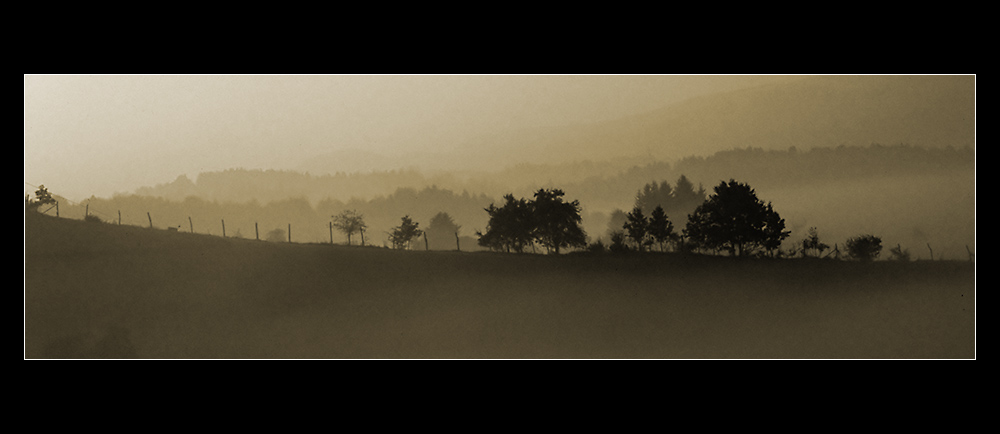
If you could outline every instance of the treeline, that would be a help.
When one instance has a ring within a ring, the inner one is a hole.
[[[433,186],[424,189],[400,188],[388,195],[382,195],[366,200],[356,198],[346,201],[331,199],[320,200],[314,205],[304,197],[290,198],[263,203],[255,200],[242,202],[207,200],[193,196],[180,200],[170,200],[160,197],[133,195],[116,195],[111,198],[91,198],[75,204],[60,198],[60,217],[82,219],[87,214],[108,223],[118,223],[120,214],[122,224],[163,229],[174,228],[180,231],[223,236],[223,224],[226,236],[253,239],[258,236],[263,240],[280,230],[287,237],[287,230],[291,228],[291,241],[329,243],[332,235],[334,243],[347,244],[346,237],[330,227],[334,216],[349,209],[363,215],[367,228],[368,245],[391,245],[390,235],[403,216],[411,216],[415,222],[429,222],[440,213],[446,213],[460,231],[463,249],[468,246],[471,251],[476,245],[473,235],[476,229],[486,227],[487,217],[483,211],[494,199],[483,195],[472,195],[466,192],[460,194]],[[455,244],[454,234],[449,234],[446,246],[451,250]]]
[[[667,182],[647,184],[636,197],[636,204],[630,212],[624,214],[623,221],[613,221],[608,228],[611,240],[609,244],[600,239],[590,242],[581,224],[581,209],[579,200],[565,201],[563,191],[556,189],[540,189],[534,193],[534,199],[516,198],[511,194],[505,195],[502,205],[491,204],[486,210],[490,218],[485,232],[477,232],[479,244],[494,251],[510,253],[540,253],[536,246],[544,248],[546,253],[558,255],[562,249],[587,250],[593,253],[643,253],[649,251],[710,254],[743,257],[753,256],[774,258],[813,257],[870,261],[876,260],[883,249],[881,237],[865,233],[847,239],[842,251],[837,243],[832,248],[820,239],[817,228],[811,227],[802,239],[786,244],[792,233],[772,204],[761,199],[750,185],[730,179],[715,186],[711,195],[705,196],[704,188],[694,193],[683,175],[678,182],[680,190],[672,189]],[[686,201],[704,197],[691,213],[670,218],[663,205],[676,209],[681,198]],[[898,245],[890,250],[890,260],[911,261],[910,251]],[[651,207],[648,218],[642,207]],[[970,262],[974,255],[967,248]]]
[[[412,169],[362,173],[342,173],[318,175],[282,170],[231,169],[217,172],[201,172],[194,181],[181,174],[173,182],[136,189],[135,194],[139,196],[153,196],[175,201],[181,201],[193,196],[209,201],[232,202],[246,202],[254,200],[263,203],[285,200],[292,197],[303,198],[314,204],[327,199],[348,201],[354,198],[368,199],[392,193],[400,187],[424,188],[433,185],[434,180]]]
[[[849,147],[772,150],[749,148],[718,152],[708,157],[688,157],[673,161],[646,162],[625,158],[609,161],[584,161],[559,165],[526,163],[485,173],[445,173],[429,175],[413,169],[362,173],[343,173],[315,175],[290,171],[237,169],[201,173],[194,181],[182,175],[172,182],[138,189],[135,194],[179,201],[193,195],[207,200],[241,202],[255,200],[264,203],[300,196],[314,204],[328,198],[345,201],[355,198],[366,199],[393,193],[398,187],[423,188],[434,186],[455,191],[466,191],[499,197],[512,191],[527,194],[541,188],[558,188],[575,192],[577,198],[590,210],[607,210],[629,206],[635,188],[654,179],[676,179],[681,175],[711,183],[732,178],[745,180],[760,188],[905,175],[916,175],[973,170],[975,153],[972,148],[926,148],[904,145],[885,146],[876,144],[866,147]]]

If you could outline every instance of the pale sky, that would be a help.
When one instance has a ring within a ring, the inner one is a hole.
[[[244,75],[210,76],[130,76],[24,75],[24,183],[46,185],[50,191],[76,201],[93,195],[101,197],[170,181],[183,173],[193,179],[200,172],[235,168],[286,169],[296,167],[313,156],[340,149],[362,149],[384,153],[443,152],[461,146],[463,139],[531,127],[564,125],[614,119],[660,108],[695,96],[774,82],[785,77],[773,76],[275,76]],[[35,190],[26,184],[26,193]]]

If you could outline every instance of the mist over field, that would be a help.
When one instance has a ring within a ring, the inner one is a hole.
[[[25,358],[975,358],[975,76],[25,76]],[[779,215],[784,236],[749,256],[733,245],[695,245],[688,218],[731,180],[747,185]],[[503,208],[540,202],[542,191],[565,193],[557,200],[576,204],[581,239],[556,248],[540,235],[529,243],[493,240]],[[679,192],[687,181],[698,201],[664,207],[678,237],[657,243],[633,237],[623,219],[660,185]],[[850,258],[848,240],[874,234],[881,249],[874,263]],[[343,228],[350,211],[364,220],[358,231]],[[824,247],[811,254],[805,240],[817,232]],[[52,201],[36,196],[44,184]]]

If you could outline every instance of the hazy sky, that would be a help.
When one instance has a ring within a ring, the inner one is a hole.
[[[775,76],[259,76],[255,75],[199,76],[124,76],[26,75],[24,79],[24,182],[44,186],[75,201],[94,195],[101,197],[173,180],[179,175],[231,168],[293,168],[315,155],[346,149],[363,149],[389,154],[444,151],[461,145],[462,139],[522,128],[592,122],[621,117],[659,108],[694,96],[762,84],[783,78]]]

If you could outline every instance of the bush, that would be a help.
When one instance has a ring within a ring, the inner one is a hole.
[[[901,248],[901,246],[897,244],[896,248],[891,248],[890,251],[891,256],[890,259],[895,261],[906,262],[911,261],[911,255],[909,249],[905,249]]]
[[[860,235],[860,236],[848,239],[846,243],[847,251],[848,256],[854,259],[866,262],[875,260],[879,255],[882,249],[881,238],[871,235]]]
[[[603,253],[607,251],[606,247],[601,239],[598,239],[596,242],[592,243],[587,246],[587,251],[595,253]]]
[[[628,252],[630,249],[625,241],[626,237],[623,231],[616,231],[611,234],[611,243],[609,247],[609,251],[613,253],[619,253]]]
[[[286,232],[282,229],[278,228],[270,231],[265,235],[265,240],[269,242],[282,242],[286,241],[285,236]]]
[[[99,223],[104,223],[104,221],[96,215],[89,214],[85,216],[84,221],[88,222]]]

